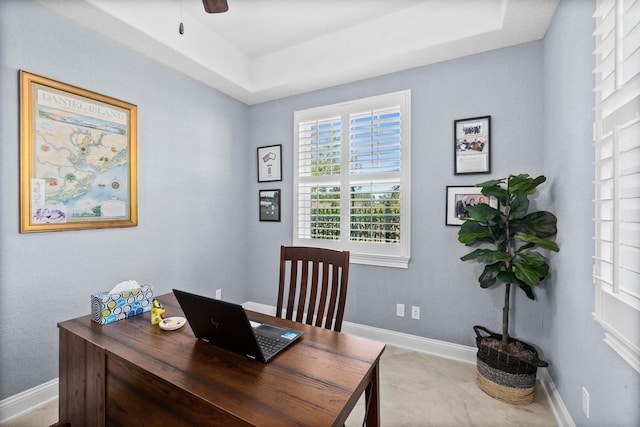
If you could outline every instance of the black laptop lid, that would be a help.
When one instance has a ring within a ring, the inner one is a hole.
[[[250,323],[242,306],[174,289],[173,291],[196,337],[202,340],[234,352],[264,361],[264,357],[255,339]]]

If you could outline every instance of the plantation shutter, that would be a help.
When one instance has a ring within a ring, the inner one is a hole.
[[[298,127],[298,176],[301,183],[298,189],[298,234],[306,238],[323,239],[334,239],[340,237],[340,186],[339,177],[341,170],[341,140],[342,126],[340,117],[331,117],[300,123]]]
[[[294,117],[294,244],[317,246],[351,251],[351,262],[407,268],[409,259],[410,243],[410,159],[410,90],[295,112]]]
[[[371,173],[396,173],[400,171],[401,161],[401,113],[399,105],[381,110],[355,113],[350,115],[349,148],[350,146],[349,172],[353,175]]]
[[[349,225],[350,237],[352,241],[395,243],[400,242],[400,184],[402,127],[400,106],[393,106],[382,109],[349,114],[349,127],[350,218]]]
[[[339,175],[340,173],[341,159],[341,121],[340,117],[335,117],[300,123],[299,128],[298,144],[299,150],[299,176],[304,177],[315,176],[313,177]]]
[[[598,0],[595,15],[596,21],[596,48],[594,52],[596,63],[594,72],[596,76],[596,119],[594,127],[595,162],[595,236],[594,283],[596,287],[596,307],[594,315],[605,329],[605,341],[640,373],[640,0]]]

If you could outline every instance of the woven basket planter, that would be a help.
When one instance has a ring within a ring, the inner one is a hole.
[[[478,348],[477,357],[477,373],[476,377],[478,386],[486,393],[495,398],[511,404],[524,405],[532,403],[535,398],[535,386],[537,367],[548,367],[548,363],[539,359],[537,351],[532,345],[510,338],[509,343],[517,342],[533,356],[524,358],[510,353],[498,347],[488,345],[490,341],[501,341],[502,335],[494,333],[481,326],[473,326],[476,333],[476,343]]]

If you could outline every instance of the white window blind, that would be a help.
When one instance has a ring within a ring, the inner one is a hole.
[[[594,17],[596,21],[595,39],[596,117],[594,128],[595,162],[595,233],[594,281],[596,289],[595,319],[605,328],[605,341],[640,373],[640,0],[598,0]]]
[[[350,237],[352,241],[398,244],[400,240],[400,206],[401,170],[402,117],[399,105],[393,107],[350,114],[349,144],[350,202]]]
[[[294,116],[295,130],[294,158],[296,162],[294,178],[294,244],[308,245],[351,250],[351,262],[400,267],[406,267],[409,259],[410,237],[410,90],[296,112]]]

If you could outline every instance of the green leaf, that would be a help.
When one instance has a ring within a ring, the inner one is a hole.
[[[478,260],[481,262],[485,262],[484,259],[486,259],[487,253],[492,251],[488,249],[477,249],[460,258],[463,261],[474,260]]]
[[[559,248],[556,242],[546,239],[542,239],[534,235],[521,233],[517,233],[513,236],[520,240],[529,242],[531,243],[525,246],[531,247],[530,244],[533,244],[537,245],[543,248],[557,252],[559,252]]]
[[[518,175],[510,175],[507,179],[507,188],[510,194],[514,194],[517,190],[521,190],[527,187],[527,180],[530,179],[528,174],[520,174]]]
[[[495,250],[497,251],[493,251],[494,256],[496,260],[503,261],[505,261],[509,259],[509,255],[506,251],[502,250]]]
[[[516,233],[531,234],[541,238],[545,238],[553,236],[557,233],[557,218],[552,214],[545,211],[539,211],[528,214],[521,219],[516,219],[511,222],[511,232]]]
[[[477,221],[481,223],[491,224],[495,224],[501,215],[500,211],[484,203],[480,203],[475,205],[470,205],[466,207],[470,218]]]
[[[535,178],[531,178],[528,174],[519,174],[521,175],[510,176],[508,180],[508,185],[509,193],[512,194],[517,191],[521,190],[528,194],[531,194],[535,192],[537,186],[541,184],[546,181],[546,177],[541,175]]]
[[[535,192],[536,187],[545,182],[546,181],[546,177],[541,175],[532,180],[531,186],[526,192],[530,194],[534,192]]]
[[[458,240],[462,243],[469,245],[477,241],[482,241],[493,242],[492,236],[488,227],[478,223],[478,222],[471,220],[467,220],[462,224],[458,234]]]
[[[506,189],[496,186],[491,187],[483,187],[481,191],[482,194],[488,197],[495,197],[501,205],[506,205],[507,193]]]
[[[517,254],[532,248],[535,246],[535,243],[527,243],[516,250],[516,254]]]
[[[483,183],[476,184],[477,187],[493,187],[498,186],[506,181],[505,180],[504,178],[502,179],[495,179],[482,182]]]
[[[549,267],[547,263],[545,258],[539,253],[535,251],[530,251],[523,253],[519,254],[516,262],[527,265],[531,268],[537,271],[540,279],[544,278],[548,273]]]
[[[497,263],[491,264],[486,265],[483,272],[479,277],[479,283],[482,288],[486,288],[491,286],[495,284],[497,275],[502,271],[503,263],[498,261]]]
[[[513,272],[506,271],[502,271],[498,273],[497,278],[499,280],[505,283],[512,283],[517,282],[517,278]]]
[[[514,262],[513,267],[514,273],[517,278],[522,281],[529,286],[533,286],[539,283],[540,279],[535,269],[528,265]]]
[[[513,261],[513,271],[517,278],[529,286],[533,286],[539,283],[543,278],[547,276],[549,270],[549,266],[543,256],[536,252],[532,251],[524,254],[520,254],[517,259]]]
[[[485,263],[489,263],[494,262],[498,260],[504,260],[508,259],[508,255],[503,251],[496,251],[488,249],[477,249],[460,258],[462,261],[475,260],[479,262]]]
[[[519,283],[518,285],[520,289],[524,291],[527,297],[531,300],[535,300],[535,295],[533,291],[532,287],[522,283]]]
[[[527,196],[525,192],[521,190],[517,190],[514,195],[510,200],[509,209],[509,219],[519,219],[523,218],[526,214],[528,210],[529,206],[529,201]]]

